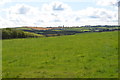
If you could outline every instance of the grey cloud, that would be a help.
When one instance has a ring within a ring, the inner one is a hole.
[[[24,6],[22,6],[19,10],[19,14],[26,14],[30,9]]]
[[[78,17],[74,20],[77,21],[81,20],[80,19],[80,17]]]
[[[62,22],[58,19],[57,19],[55,20],[53,21],[55,22]]]
[[[96,15],[93,15],[88,17],[92,18],[100,18],[100,17]]]
[[[57,4],[53,5],[53,10],[57,10],[62,11],[65,9],[62,7],[62,4],[56,5]]]

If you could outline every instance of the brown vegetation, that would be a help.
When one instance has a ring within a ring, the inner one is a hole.
[[[47,30],[60,28],[62,27],[55,27],[49,28],[37,27],[25,27],[28,28],[39,30]]]

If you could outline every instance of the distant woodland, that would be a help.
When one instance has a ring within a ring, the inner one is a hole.
[[[37,34],[23,31],[11,28],[4,28],[6,29],[2,29],[2,39],[6,39],[19,38],[29,38],[32,37],[30,38],[37,37],[42,37],[42,35]]]
[[[120,26],[84,26],[80,27],[48,27],[44,28],[40,27],[24,27],[10,28],[6,28],[0,29],[1,31],[2,29],[2,33],[0,33],[2,35],[2,39],[6,39],[21,38],[31,38],[46,37],[57,36],[68,35],[72,35],[80,33],[93,32],[100,32],[113,31],[120,30],[119,27]]]

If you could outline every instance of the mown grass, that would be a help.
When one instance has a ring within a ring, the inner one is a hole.
[[[118,33],[119,32],[115,31],[114,32],[110,32],[92,33],[84,33],[73,35],[65,36],[61,36],[45,38],[39,38],[23,39],[19,39],[3,40],[2,60],[3,66],[3,78],[117,78],[118,76]]]

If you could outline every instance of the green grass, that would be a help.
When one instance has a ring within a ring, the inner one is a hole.
[[[24,34],[27,36],[39,37],[44,37],[44,35],[34,33],[30,32],[25,32],[24,30]]]
[[[0,40],[0,79],[2,79],[2,40]],[[1,29],[0,32],[1,34]]]
[[[2,61],[3,59],[3,78],[117,78],[118,76],[118,33],[119,32],[115,31],[114,32],[110,32],[92,33],[84,33],[73,35],[65,36],[61,36],[45,38],[39,38],[21,39],[17,39],[3,40]]]
[[[22,30],[33,30],[30,28],[23,27],[19,27],[15,29]]]

